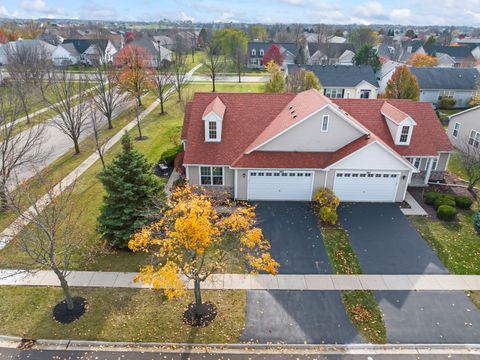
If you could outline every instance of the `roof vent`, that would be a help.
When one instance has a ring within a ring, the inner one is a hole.
[[[294,120],[297,116],[296,113],[295,115],[293,115]]]
[[[289,106],[289,110],[292,110],[293,108],[293,106]]]

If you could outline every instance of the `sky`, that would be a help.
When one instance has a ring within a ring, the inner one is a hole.
[[[354,23],[367,25],[373,23],[377,24],[430,25],[457,25],[480,26],[480,0],[396,0],[392,1],[382,0],[365,1],[299,0],[152,0],[7,0],[0,0],[0,17],[19,18],[66,18],[92,20],[157,21],[166,18],[172,20],[189,20],[199,22],[296,23],[317,23],[340,24]]]

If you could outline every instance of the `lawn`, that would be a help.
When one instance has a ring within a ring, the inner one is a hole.
[[[458,214],[458,222],[453,222],[449,223],[424,217],[411,217],[411,220],[414,224],[419,232],[434,250],[448,270],[455,274],[471,274],[480,275],[480,236],[474,231],[472,220],[473,213],[463,211]]]
[[[261,83],[216,83],[216,92],[264,92],[265,84]],[[202,83],[198,83],[194,82],[196,83],[191,83],[187,89],[187,92],[193,93],[194,92],[212,92],[212,86],[211,82]]]
[[[448,164],[448,171],[449,171],[454,174],[463,179],[467,179],[467,176],[464,168],[460,160],[459,154],[455,153],[453,153],[450,157]]]
[[[2,286],[0,290],[0,334],[35,339],[66,339],[112,341],[203,343],[237,343],[245,323],[246,296],[244,291],[203,291],[204,301],[211,301],[216,304],[218,311],[217,317],[209,326],[202,328],[193,328],[184,324],[181,318],[186,305],[194,299],[190,290],[183,297],[172,301],[166,301],[161,292],[147,289],[109,289],[77,288],[72,289],[75,296],[82,296],[88,300],[89,309],[79,320],[63,326],[52,319],[52,307],[63,298],[61,289],[42,287],[12,287]]]
[[[366,340],[372,343],[386,343],[387,339],[386,334],[386,329],[382,314],[373,294],[372,291],[367,290],[363,291],[359,290],[353,291],[341,291],[342,300],[348,315],[353,324]],[[349,242],[348,235],[344,229],[339,227],[335,228],[322,227],[321,230],[330,263],[336,274],[361,274],[362,272],[360,264]]]

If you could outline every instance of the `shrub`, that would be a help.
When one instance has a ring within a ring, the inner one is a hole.
[[[455,202],[457,207],[461,209],[470,209],[471,205],[473,204],[473,200],[467,196],[456,196],[454,199]]]
[[[168,164],[172,164],[174,162],[176,155],[182,151],[183,151],[183,146],[181,143],[180,145],[173,147],[170,148],[166,150],[162,153],[160,158],[160,162],[164,162]]]
[[[478,234],[479,232],[480,234],[480,211],[477,211],[473,217],[473,223],[474,227]]]
[[[449,109],[453,108],[456,104],[456,100],[455,99],[443,96],[443,97],[440,98],[438,102],[438,107],[441,109]]]
[[[456,205],[455,200],[445,196],[440,196],[442,197],[437,198],[434,203],[434,206],[437,210],[440,206],[444,205],[447,205],[453,207],[454,209]]]
[[[322,207],[321,207],[319,212],[320,218],[325,224],[332,225],[336,224],[338,217],[337,213],[329,207],[325,206],[324,206]]]
[[[335,195],[333,191],[327,188],[319,188],[321,189],[317,190],[314,196],[314,201],[317,203],[320,208],[325,207],[330,208],[334,213],[338,207],[340,202],[339,198]]]
[[[447,205],[442,205],[438,207],[437,211],[437,215],[440,220],[449,221],[450,221],[454,220],[457,213],[457,211],[454,207]]]
[[[426,204],[430,205],[434,205],[435,201],[440,197],[443,195],[441,193],[435,192],[431,191],[433,192],[428,192],[424,194],[424,200]]]

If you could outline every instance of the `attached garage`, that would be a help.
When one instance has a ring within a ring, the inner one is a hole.
[[[312,196],[312,192],[314,173],[310,171],[302,171],[278,170],[274,171],[264,170],[250,170],[248,173],[248,185],[247,196],[248,200],[280,200],[303,201],[310,201]]]
[[[398,172],[366,171],[336,171],[334,179],[333,189],[335,193],[341,201],[362,202],[394,202],[396,197],[401,174]]]

